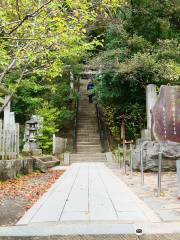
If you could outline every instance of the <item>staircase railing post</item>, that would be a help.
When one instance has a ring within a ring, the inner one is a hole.
[[[74,123],[73,138],[73,151],[76,152],[77,150],[76,144],[77,138],[77,125],[78,117],[79,103],[79,99],[77,99],[75,105],[75,116]],[[77,89],[77,90],[79,94],[80,84],[80,80],[78,76]]]
[[[98,128],[100,139],[100,141],[103,152],[105,151],[105,145],[104,143],[105,139],[103,125],[101,117],[100,110],[98,104],[94,105],[96,106],[96,112],[97,116]]]

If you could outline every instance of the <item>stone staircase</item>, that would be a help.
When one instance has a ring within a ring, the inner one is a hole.
[[[73,154],[70,155],[70,161],[73,162],[96,162],[105,161],[105,155],[102,151],[99,137],[97,120],[95,107],[93,103],[89,103],[87,93],[86,87],[88,82],[87,80],[81,80],[80,92],[81,96],[79,103],[78,121],[77,126],[77,140],[76,145],[77,149],[77,153]]]

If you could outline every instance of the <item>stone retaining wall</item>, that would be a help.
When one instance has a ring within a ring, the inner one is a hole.
[[[34,161],[32,158],[27,158],[29,159],[24,159],[6,160],[0,160],[0,180],[4,181],[5,180],[9,179],[16,178],[18,174],[27,174],[32,172],[33,171]]]

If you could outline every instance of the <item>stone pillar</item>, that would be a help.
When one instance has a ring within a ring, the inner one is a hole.
[[[180,200],[180,160],[176,160],[176,167],[177,175],[178,189],[177,196]]]
[[[7,102],[9,103],[5,106],[4,111],[4,129],[14,129],[16,128],[15,123],[15,113],[10,111],[11,102],[10,99],[9,101],[10,97],[8,94],[6,97],[5,95],[5,103]]]
[[[5,103],[9,102],[8,103],[5,107],[4,110],[4,128],[7,129],[8,129],[10,118],[10,101],[9,100],[10,96],[8,95],[6,96],[5,97]]]
[[[148,84],[150,85],[147,85],[146,92],[146,104],[147,120],[147,129],[151,130],[152,126],[152,117],[151,110],[154,106],[157,100],[157,98],[156,85],[152,84]]]
[[[66,147],[67,139],[54,136],[56,135],[54,133],[53,138],[53,153],[56,157],[57,156],[65,151]]]

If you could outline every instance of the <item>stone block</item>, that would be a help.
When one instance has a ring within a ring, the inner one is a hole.
[[[113,156],[112,152],[106,152],[106,158],[107,162],[113,162],[114,157]]]
[[[177,196],[180,200],[180,160],[179,158],[176,162],[176,167],[177,175],[178,189]]]
[[[47,167],[42,160],[38,158],[34,158],[34,166],[35,170],[39,170],[39,171],[44,173],[47,172],[48,168]]]
[[[38,156],[42,155],[42,149],[32,149],[31,152],[33,156]]]
[[[149,129],[145,129],[141,130],[141,138],[143,141],[150,140],[151,140],[151,130]]]
[[[32,172],[33,170],[33,159],[17,159],[13,160],[0,160],[0,180],[4,180],[16,178],[18,174],[27,174]]]
[[[67,142],[67,139],[58,137],[57,138],[54,134],[53,136],[53,153],[56,157],[57,156],[65,151]]]
[[[38,157],[34,157],[34,167],[35,169],[40,171],[43,172],[47,172],[48,168],[51,168],[60,163],[60,160],[53,157],[54,156],[48,155],[46,156]]]
[[[31,158],[27,158],[23,160],[23,172],[24,174],[28,174],[33,172],[34,160]]]
[[[163,153],[162,164],[162,170],[165,171],[175,171],[176,167],[176,161],[180,156],[180,145],[179,143],[171,142],[167,142],[165,143],[161,143]],[[147,171],[157,171],[158,169],[158,156],[160,149],[160,144],[156,142],[150,141],[145,147],[143,152],[143,156],[144,170]],[[133,166],[134,170],[140,170],[140,145],[139,145],[134,149],[133,154]]]
[[[69,165],[70,163],[70,154],[68,153],[64,153],[64,165]]]

